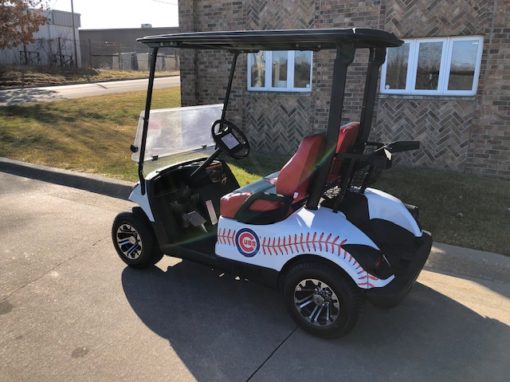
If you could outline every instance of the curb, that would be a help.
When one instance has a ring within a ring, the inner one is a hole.
[[[120,199],[127,200],[133,188],[134,184],[129,182],[111,179],[106,177],[86,174],[39,165],[30,164],[25,162],[0,157],[0,171],[11,174],[70,187],[88,191]]]

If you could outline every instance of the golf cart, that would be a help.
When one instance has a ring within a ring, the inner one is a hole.
[[[386,193],[369,187],[381,172],[392,165],[392,153],[419,149],[419,142],[409,141],[388,144],[368,141],[376,96],[379,70],[385,59],[386,48],[400,46],[403,42],[390,33],[378,30],[354,29],[325,29],[186,33],[152,36],[138,39],[151,49],[150,73],[145,110],[141,116],[135,141],[131,148],[138,165],[139,180],[129,198],[139,206],[117,215],[112,228],[113,244],[121,259],[131,267],[142,268],[154,265],[164,254],[197,262],[281,289],[289,312],[298,325],[312,334],[324,337],[335,337],[347,333],[355,324],[361,299],[368,299],[377,305],[389,307],[398,304],[414,284],[430,252],[432,237],[418,223],[418,209]],[[296,152],[283,167],[255,182],[241,187],[226,162],[220,158],[220,153],[238,160],[250,155],[250,144],[244,132],[227,118],[229,99],[238,55],[281,50],[319,51],[324,49],[335,50],[329,117],[324,131],[303,138]],[[233,57],[223,104],[150,110],[158,49],[167,48],[223,50]],[[359,48],[370,50],[360,122],[341,123],[347,70]]]

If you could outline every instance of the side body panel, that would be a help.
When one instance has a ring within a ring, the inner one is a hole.
[[[368,203],[369,215],[369,219],[380,219],[392,222],[413,233],[415,237],[422,237],[422,232],[415,219],[400,200],[391,195],[379,190],[367,188],[364,194]]]
[[[220,217],[218,231],[218,238],[215,249],[218,256],[280,271],[287,262],[297,256],[305,254],[321,256],[338,264],[353,280],[359,287],[365,289],[386,286],[395,276],[382,280],[366,272],[356,260],[356,259],[341,247],[346,244],[359,244],[368,246],[378,249],[375,243],[346,219],[345,215],[340,212],[334,214],[330,208],[321,207],[316,210],[299,209],[283,221],[267,225],[256,225],[244,224],[231,219]]]
[[[140,206],[147,216],[149,220],[153,223],[155,222],[154,216],[152,212],[148,198],[148,193],[146,192],[143,196],[141,193],[141,188],[139,183],[137,183],[133,189],[129,197],[129,200],[139,205]]]

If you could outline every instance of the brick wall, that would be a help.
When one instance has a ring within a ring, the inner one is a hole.
[[[480,79],[483,86],[477,97],[478,117],[474,122],[471,131],[471,139],[469,148],[467,169],[473,172],[501,176],[510,178],[510,33],[510,0],[495,0],[492,5],[492,19],[486,26],[484,48],[484,55],[482,59],[482,71]],[[491,10],[489,5],[486,10]]]
[[[510,66],[508,59],[510,52],[510,2],[506,0],[302,0],[179,0],[180,27],[184,31],[233,30],[346,27],[359,26],[386,29],[403,38],[469,35],[484,35],[484,48],[478,93],[475,97],[379,96],[372,137],[390,141],[400,139],[420,139],[424,145],[421,151],[400,157],[415,165],[510,177]],[[312,93],[281,93],[247,92],[246,87],[246,61],[244,56],[240,57],[232,95],[229,117],[245,129],[255,149],[290,153],[296,148],[302,136],[324,128],[329,108],[329,91],[331,87],[333,52],[324,51],[313,54]],[[183,105],[221,102],[227,81],[230,58],[225,52],[184,51],[181,58],[181,88]],[[343,116],[345,120],[358,120],[362,98],[367,51],[358,51],[355,61],[350,67]]]

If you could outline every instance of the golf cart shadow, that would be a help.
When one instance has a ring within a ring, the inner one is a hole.
[[[459,380],[482,379],[485,372],[495,376],[504,376],[505,361],[506,347],[510,342],[510,330],[508,326],[496,320],[486,318],[428,287],[418,283],[404,302],[394,310],[379,310],[366,303],[358,325],[351,333],[341,339],[329,341],[309,336],[298,329],[257,373],[262,379],[285,379],[285,375],[299,375],[299,379],[315,379],[319,374],[327,380],[337,379],[346,368],[354,373],[351,379],[370,378],[380,379],[381,375],[398,375],[401,380],[442,379],[447,375]],[[287,336],[295,330],[295,326],[284,310],[279,294],[269,289],[247,281],[236,280],[232,276],[184,261],[163,270],[157,267],[142,271],[125,268],[122,274],[122,284],[127,299],[135,312],[148,328],[168,340],[170,345],[197,380],[246,380]],[[304,367],[311,362],[315,364],[313,368]]]

